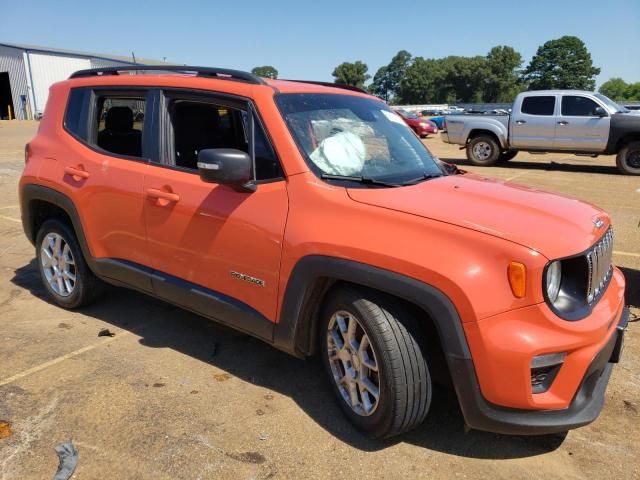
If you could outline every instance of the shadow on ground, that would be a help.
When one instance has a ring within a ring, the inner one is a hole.
[[[496,167],[515,169],[574,172],[606,174],[619,174],[617,168],[613,166],[582,164],[562,163],[554,161],[546,162],[535,162],[515,159],[510,161],[502,163],[498,163]],[[460,167],[469,166],[473,165],[468,160],[460,158],[441,158],[442,161],[456,165]],[[494,167],[484,167],[488,170]]]
[[[625,301],[628,306],[634,307],[640,309],[640,271],[634,269],[623,267],[619,267],[625,277],[626,282]]]
[[[424,424],[412,432],[389,440],[371,440],[354,430],[343,415],[334,399],[321,364],[318,359],[299,360],[277,350],[258,340],[218,325],[213,322],[137,292],[109,287],[104,298],[93,305],[82,310],[83,314],[102,320],[141,337],[140,344],[152,348],[170,348],[223,370],[247,382],[273,390],[289,397],[311,418],[331,434],[355,448],[365,451],[377,451],[400,442],[406,442],[432,450],[469,458],[500,459],[530,457],[553,451],[561,445],[566,434],[532,437],[505,436],[476,431],[465,433],[463,419],[453,391],[438,388],[428,417]],[[29,264],[17,269],[11,282],[26,289],[44,301],[51,303],[43,286],[34,260]]]

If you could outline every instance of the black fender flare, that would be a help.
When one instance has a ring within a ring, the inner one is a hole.
[[[299,357],[304,357],[311,353],[313,347],[309,343],[313,336],[313,317],[316,309],[308,307],[319,301],[318,297],[324,295],[327,289],[323,284],[323,279],[334,281],[344,281],[375,289],[407,301],[422,309],[428,314],[435,324],[443,351],[450,367],[454,365],[453,359],[472,359],[457,309],[449,298],[437,288],[415,279],[395,272],[347,259],[318,255],[312,255],[301,258],[293,269],[288,280],[281,310],[274,334],[274,346]]]

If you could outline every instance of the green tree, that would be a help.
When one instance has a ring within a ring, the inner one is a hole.
[[[379,68],[374,76],[373,81],[369,88],[371,93],[388,101],[399,94],[400,83],[405,74],[406,70],[412,62],[412,55],[405,50],[401,50],[394,56],[388,65]]]
[[[278,71],[275,67],[271,66],[260,66],[253,68],[251,72],[255,75],[262,77],[273,79],[277,79],[278,75]]]
[[[364,88],[364,84],[371,76],[367,74],[368,68],[366,64],[360,61],[353,62],[355,63],[344,62],[335,68],[332,75],[336,79],[333,81],[337,84],[350,85],[359,88]]]
[[[626,96],[625,100],[627,100],[640,101],[640,82],[636,82],[634,83],[628,84],[628,86],[626,92]]]
[[[622,101],[627,100],[637,101],[640,100],[640,82],[630,83],[625,82],[622,78],[616,77],[604,82],[599,89],[599,92],[614,100],[618,100]]]
[[[509,46],[497,46],[492,48],[486,57],[487,61],[483,100],[485,102],[511,102],[517,94],[521,91],[522,87],[519,81],[520,72],[520,68],[523,62],[521,54]]]
[[[592,58],[584,43],[578,38],[574,36],[564,36],[558,39],[549,41],[538,48],[537,52],[524,72],[523,79],[528,83],[531,90],[552,89],[580,89],[593,90],[595,86],[595,76],[600,73],[600,69],[593,66]]]
[[[440,62],[433,59],[426,59],[422,57],[415,57],[412,63],[406,70],[404,75],[399,84],[398,93],[398,99],[400,103],[415,104],[434,103],[438,101],[440,83],[444,77]]]

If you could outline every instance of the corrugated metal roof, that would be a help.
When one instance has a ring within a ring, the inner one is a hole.
[[[0,42],[0,46],[4,46],[23,50],[66,55],[77,56],[87,58],[97,58],[121,62],[125,64],[134,64],[133,60],[131,56],[126,56],[88,52],[72,50],[53,48],[34,45],[4,42]],[[165,62],[153,59],[141,58],[136,57],[136,64],[157,65],[172,64],[172,62]]]

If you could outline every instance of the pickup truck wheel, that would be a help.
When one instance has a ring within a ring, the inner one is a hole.
[[[640,175],[640,141],[632,142],[624,146],[618,153],[616,161],[618,170],[623,174],[632,175]]]
[[[420,424],[426,416],[430,407],[432,392],[432,382],[421,340],[420,330],[415,319],[403,306],[392,299],[351,288],[336,290],[329,298],[323,311],[320,339],[322,355],[328,376],[341,408],[353,424],[374,438],[389,437],[409,430]]]
[[[506,162],[512,159],[517,155],[518,151],[507,151],[500,154],[498,161],[499,162],[501,163]]]
[[[73,232],[66,224],[55,219],[51,219],[44,222],[38,232],[36,240],[36,251],[37,263],[44,286],[56,304],[64,308],[73,309],[86,305],[95,299],[102,291],[102,283],[91,271],[85,261],[78,243]]]
[[[497,142],[493,137],[486,135],[480,135],[471,139],[467,145],[467,158],[472,165],[483,166],[492,166],[498,162],[501,150]]]

